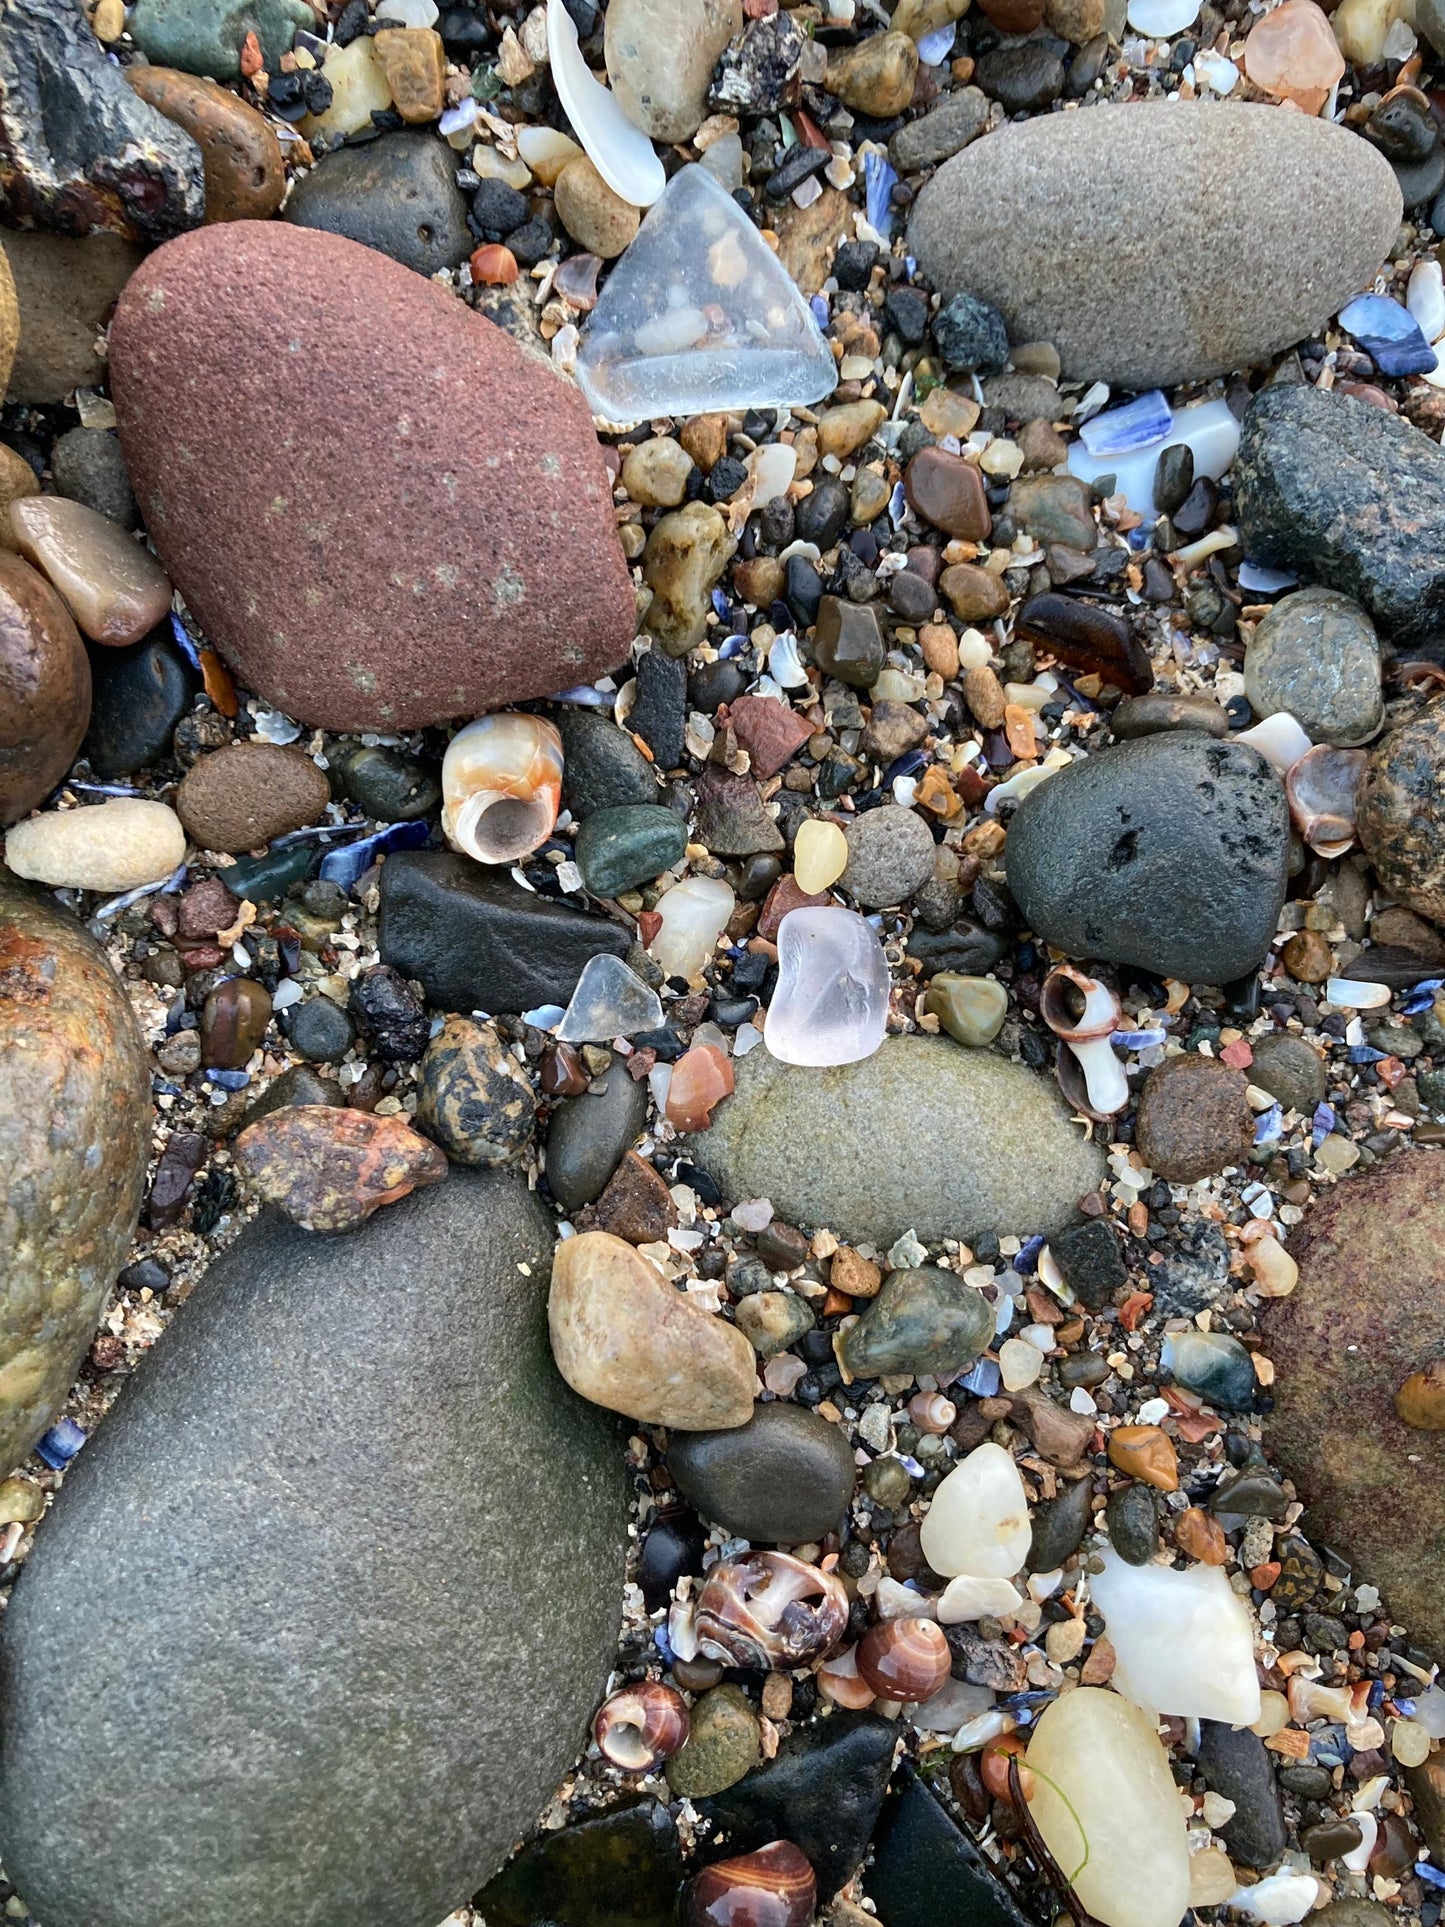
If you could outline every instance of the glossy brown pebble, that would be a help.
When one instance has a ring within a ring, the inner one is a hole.
[[[280,143],[273,129],[260,113],[212,80],[161,67],[133,65],[123,71],[132,89],[167,119],[182,127],[200,147],[203,162],[206,223],[247,219],[268,220],[279,210],[285,193],[285,172]]]
[[[1152,688],[1154,677],[1149,655],[1128,624],[1109,610],[1051,590],[1031,597],[1020,607],[1014,632],[1070,667],[1097,674],[1129,695],[1139,695]]]
[[[91,680],[88,656],[72,618],[55,590],[36,570],[17,556],[0,550],[0,825],[12,824],[44,800],[66,774],[84,736],[90,714]]]
[[[943,1628],[935,1621],[922,1618],[900,1618],[881,1622],[869,1628],[856,1650],[857,1671],[878,1697],[899,1702],[920,1702],[929,1699],[950,1676],[952,1656]]]
[[[242,1069],[263,1040],[272,1014],[272,999],[264,986],[249,979],[237,977],[225,980],[208,994],[201,1015],[200,1028],[203,1064],[211,1069]]]
[[[1108,1459],[1116,1469],[1161,1491],[1176,1491],[1179,1485],[1177,1453],[1173,1442],[1159,1426],[1132,1424],[1117,1427],[1108,1434]]]
[[[8,445],[0,444],[0,549],[18,553],[18,544],[11,522],[9,511],[12,502],[25,499],[39,492],[39,483],[28,461]]]
[[[1229,1548],[1222,1528],[1212,1515],[1196,1507],[1191,1507],[1179,1516],[1174,1528],[1176,1545],[1189,1557],[1209,1566],[1221,1566],[1226,1563]]]
[[[331,798],[327,777],[300,749],[254,741],[229,745],[201,758],[185,776],[176,794],[175,807],[192,842],[201,849],[238,855],[265,845],[278,836],[320,821]]]
[[[1149,1073],[1140,1095],[1136,1123],[1136,1142],[1140,1155],[1157,1176],[1173,1183],[1191,1183],[1242,1162],[1253,1141],[1253,1119],[1246,1099],[1247,1081],[1243,1073],[1199,1053],[1186,1053],[1162,1063]]]
[[[982,542],[993,527],[981,469],[960,456],[936,447],[925,448],[912,458],[905,474],[905,494],[910,505],[921,518],[955,537]]]
[[[263,1196],[305,1229],[330,1233],[354,1229],[379,1209],[445,1177],[449,1166],[445,1155],[401,1116],[380,1117],[355,1109],[302,1106],[277,1110],[244,1129],[234,1144],[237,1165],[251,1178]]]
[[[1282,947],[1282,959],[1291,976],[1301,983],[1315,984],[1324,983],[1333,972],[1334,958],[1329,944],[1319,931],[1301,930],[1292,934]]]
[[[1438,1358],[1405,1379],[1395,1397],[1395,1411],[1402,1423],[1417,1430],[1433,1432],[1445,1431],[1445,1359]]]
[[[635,630],[634,586],[617,535],[608,476],[584,398],[450,292],[371,249],[335,235],[275,221],[220,224],[185,234],[147,257],[122,294],[110,335],[110,376],[121,441],[137,498],[167,569],[205,633],[251,691],[303,722],[341,729],[422,728],[587,681],[624,657]],[[299,452],[309,473],[365,478],[365,516],[299,486]]]
[[[688,1891],[685,1918],[687,1927],[807,1927],[813,1921],[816,1903],[816,1878],[803,1852],[789,1842],[776,1841],[752,1853],[718,1862],[698,1875]]]

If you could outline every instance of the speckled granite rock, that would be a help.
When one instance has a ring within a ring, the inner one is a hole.
[[[1379,1585],[1390,1617],[1408,1625],[1417,1642],[1445,1657],[1445,1601],[1437,1581],[1445,1546],[1445,1434],[1407,1427],[1395,1413],[1395,1394],[1405,1379],[1445,1350],[1445,1156],[1424,1151],[1397,1154],[1361,1176],[1349,1177],[1311,1206],[1289,1240],[1301,1274],[1292,1296],[1268,1304],[1261,1322],[1267,1351],[1276,1368],[1275,1407],[1265,1437],[1306,1504],[1303,1528],[1356,1563],[1355,1578]]]
[[[320,1238],[267,1215],[218,1260],[77,1463],[7,1614],[2,1687],[7,1759],[0,1800],[7,1872],[50,1927],[272,1927],[279,1919],[315,1927],[433,1927],[492,1873],[571,1764],[613,1659],[623,1573],[624,1467],[613,1423],[569,1395],[549,1361],[544,1312],[552,1225],[519,1177],[458,1171],[342,1238]]]
[[[949,1040],[907,1036],[888,1039],[872,1057],[848,1066],[817,1070],[785,1066],[760,1049],[736,1062],[737,1092],[717,1108],[711,1129],[687,1140],[689,1154],[731,1200],[766,1196],[786,1221],[828,1227],[847,1239],[886,1247],[910,1227],[923,1239],[1060,1230],[1073,1219],[1076,1200],[1101,1180],[1103,1155],[1069,1126],[1067,1111],[1051,1082],[988,1052],[965,1050]]]
[[[607,476],[582,397],[452,296],[374,251],[334,235],[274,222],[225,224],[200,231],[149,257],[125,289],[111,333],[111,373],[122,441],[144,516],[165,565],[204,629],[251,689],[301,720],[338,729],[426,726],[588,680],[623,659],[635,627],[633,585],[616,535]],[[364,497],[327,504],[297,493],[293,451],[302,448],[314,473],[365,478]],[[242,451],[233,431],[241,418],[251,425]]]
[[[1273,938],[1286,887],[1288,812],[1283,786],[1268,764],[1249,747],[1189,732],[1150,736],[1096,752],[1043,782],[1024,799],[1009,827],[1005,858],[1009,886],[1028,924],[1046,941],[1080,958],[1123,962],[1193,983],[1225,983],[1258,965]]]
[[[1445,765],[1445,701],[1436,700],[1378,745],[1368,766],[1357,811],[1360,840],[1385,888],[1414,910],[1438,921],[1445,920],[1445,790],[1441,784]]]
[[[125,994],[103,954],[82,928],[47,897],[0,876],[0,1464],[8,1473],[49,1424],[71,1384],[138,1221],[150,1144],[150,1066]]]
[[[1441,660],[1445,643],[1445,451],[1401,417],[1347,395],[1297,383],[1265,387],[1246,412],[1234,472],[1238,523],[1247,553],[1258,562],[1297,569],[1304,578],[1350,595],[1371,614],[1386,640]]]
[[[1368,144],[1327,122],[1258,105],[1163,102],[1098,107],[1007,126],[948,162],[919,194],[908,242],[927,276],[947,295],[965,289],[1002,309],[1013,341],[1052,341],[1068,376],[1143,388],[1205,377],[1253,364],[1306,336],[1371,279],[1396,236],[1402,199],[1389,165]]]

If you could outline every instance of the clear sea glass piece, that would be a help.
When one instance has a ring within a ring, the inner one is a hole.
[[[836,383],[835,363],[807,301],[751,223],[709,171],[694,163],[676,173],[608,280],[586,329],[577,364],[577,379],[594,413],[619,424],[668,415],[813,403],[831,393]]]
[[[635,207],[650,207],[663,193],[667,178],[650,139],[629,120],[614,95],[594,78],[580,51],[577,29],[562,0],[548,0],[548,48],[553,79],[568,120],[590,159],[612,190]]]
[[[572,1043],[601,1043],[661,1026],[663,1017],[660,999],[626,964],[611,954],[600,954],[588,959],[556,1034],[560,1041]]]
[[[817,1067],[847,1064],[870,1057],[885,1037],[890,985],[887,963],[877,931],[860,914],[837,907],[797,909],[784,916],[778,931],[779,981],[765,1019],[764,1042],[773,1056],[787,1063]]]
[[[1186,443],[1193,453],[1195,478],[1221,479],[1232,463],[1239,443],[1240,424],[1226,402],[1218,400],[1175,411],[1165,432],[1155,441],[1125,453],[1091,454],[1081,441],[1071,445],[1067,464],[1071,472],[1090,484],[1101,476],[1114,474],[1116,491],[1123,493],[1130,507],[1145,517],[1157,514],[1153,490],[1159,455],[1170,444]]]

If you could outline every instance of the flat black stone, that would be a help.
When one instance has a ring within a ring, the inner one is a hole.
[[[615,1807],[560,1831],[540,1833],[525,1845],[473,1901],[490,1927],[599,1927],[673,1927],[683,1870],[675,1825],[665,1805],[644,1799]]]
[[[598,809],[636,803],[655,803],[658,799],[658,785],[652,767],[628,734],[607,717],[583,708],[570,706],[553,711],[552,718],[562,736],[564,752],[562,802],[579,822]]]
[[[97,779],[105,781],[140,770],[168,755],[175,725],[187,713],[201,680],[175,643],[167,625],[161,625],[132,648],[90,647],[92,702],[90,723],[81,749]]]
[[[544,1003],[567,1004],[586,962],[598,953],[624,957],[631,943],[626,932],[610,921],[582,913],[524,889],[510,879],[451,852],[397,852],[382,866],[378,946],[383,960],[423,984],[430,1002],[449,1011],[520,1012]]]
[[[642,1132],[647,1118],[647,1084],[633,1079],[619,1059],[603,1074],[601,1091],[583,1093],[563,1101],[552,1115],[546,1142],[546,1178],[554,1199],[570,1212],[600,1196],[626,1152]]]
[[[733,1430],[672,1434],[666,1462],[678,1490],[704,1517],[756,1543],[796,1545],[814,1540],[838,1527],[853,1492],[856,1473],[852,1452],[843,1431],[815,1414],[785,1403],[758,1404],[749,1423]]]
[[[1128,1280],[1128,1273],[1119,1249],[1117,1236],[1109,1224],[1101,1220],[1092,1220],[1056,1235],[1049,1244],[1065,1282],[1088,1309],[1099,1310]]]
[[[864,1880],[885,1927],[1035,1927],[977,1847],[956,1824],[910,1767],[904,1769],[902,1790],[888,1802],[875,1838],[875,1862]]]
[[[683,762],[688,678],[686,658],[672,657],[654,646],[638,660],[636,700],[629,722],[631,728],[653,752],[658,770],[673,770]]]

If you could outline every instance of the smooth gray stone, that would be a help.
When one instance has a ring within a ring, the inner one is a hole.
[[[546,1143],[546,1177],[553,1196],[569,1212],[599,1197],[624,1156],[645,1128],[649,1086],[632,1078],[621,1060],[616,1060],[603,1075],[601,1091],[581,1093],[560,1103],[551,1118]]]
[[[6,1872],[47,1927],[434,1927],[493,1873],[575,1758],[614,1656],[623,1574],[625,1471],[613,1421],[568,1393],[552,1365],[544,1320],[553,1233],[546,1213],[518,1176],[453,1170],[444,1183],[383,1210],[356,1234],[320,1237],[269,1214],[218,1259],[73,1467],[5,1618],[0,1710],[5,1732],[0,1828]]]
[[[1293,715],[1313,742],[1353,748],[1369,742],[1378,734],[1384,719],[1380,645],[1371,620],[1354,600],[1331,589],[1308,587],[1282,598],[1259,622],[1246,648],[1244,667],[1245,692],[1255,714],[1263,718],[1283,711]]]
[[[395,132],[370,142],[341,148],[322,157],[314,168],[297,181],[285,207],[284,218],[296,224],[338,234],[378,251],[426,276],[460,264],[475,244],[467,224],[467,202],[456,182],[458,155],[430,131]]]
[[[758,1405],[747,1425],[723,1432],[673,1433],[667,1456],[667,1466],[680,1493],[703,1517],[753,1541],[765,1544],[797,1545],[817,1539],[838,1527],[852,1496],[856,1474],[852,1451],[842,1430],[805,1407],[781,1402]]]

